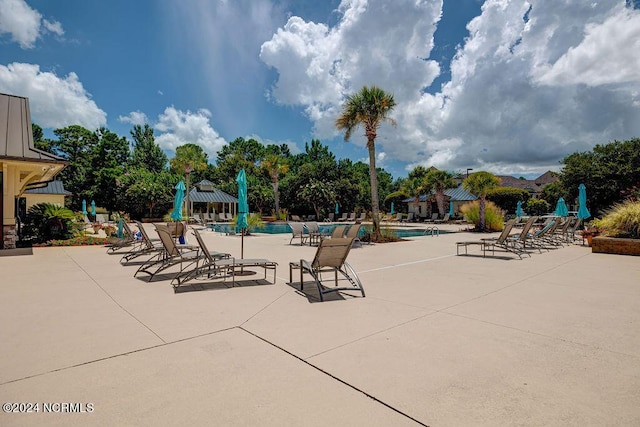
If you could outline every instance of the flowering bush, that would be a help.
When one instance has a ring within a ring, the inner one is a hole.
[[[64,246],[74,246],[97,245],[104,245],[107,243],[107,239],[99,237],[89,236],[80,236],[74,237],[70,239],[64,240],[50,240],[46,242],[32,245],[35,247]]]

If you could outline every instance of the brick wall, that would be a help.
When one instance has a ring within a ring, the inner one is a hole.
[[[15,225],[3,225],[3,245],[2,249],[16,249],[17,234]]]

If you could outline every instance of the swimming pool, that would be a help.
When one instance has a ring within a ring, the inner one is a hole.
[[[382,227],[383,232],[389,231],[399,238],[411,237],[415,237],[427,235],[431,235],[431,231],[433,227],[418,228],[410,227],[405,228],[389,227]],[[252,229],[253,233],[280,234],[290,234],[291,230],[287,223],[275,222],[265,223],[264,227]],[[217,232],[226,233],[233,229],[232,224],[210,224],[208,227]],[[320,231],[325,234],[330,234],[338,224],[319,224]],[[363,225],[359,232],[359,237],[365,236],[366,234],[371,232],[371,225]],[[452,231],[442,230],[438,229],[436,234],[443,234],[452,233]]]

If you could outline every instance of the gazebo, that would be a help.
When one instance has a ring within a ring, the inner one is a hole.
[[[237,213],[238,199],[214,187],[213,183],[207,180],[203,180],[198,183],[190,190],[189,194],[190,212],[196,212],[193,207],[200,207],[199,212],[214,213],[230,213],[234,215]]]

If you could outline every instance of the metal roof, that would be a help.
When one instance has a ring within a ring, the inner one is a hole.
[[[65,189],[62,181],[54,180],[55,181],[48,182],[46,186],[39,188],[30,189],[25,191],[25,193],[30,194],[50,194],[63,195],[68,196],[73,194]]]
[[[217,203],[238,203],[238,199],[222,191],[215,188],[211,191],[200,191],[196,186],[189,191],[189,198],[190,202]]]
[[[49,163],[60,163],[65,164],[64,159],[44,151],[34,148],[29,105],[27,98],[0,93],[0,158],[4,158],[20,160],[43,161]]]
[[[458,186],[460,187],[444,190],[444,195],[450,197],[450,202],[459,201],[472,201],[477,199],[476,196],[466,191],[463,187],[463,185]],[[435,194],[432,190],[428,195],[424,194],[420,195],[419,202],[425,202],[428,196]],[[403,200],[406,203],[415,202],[415,197],[411,197]]]

